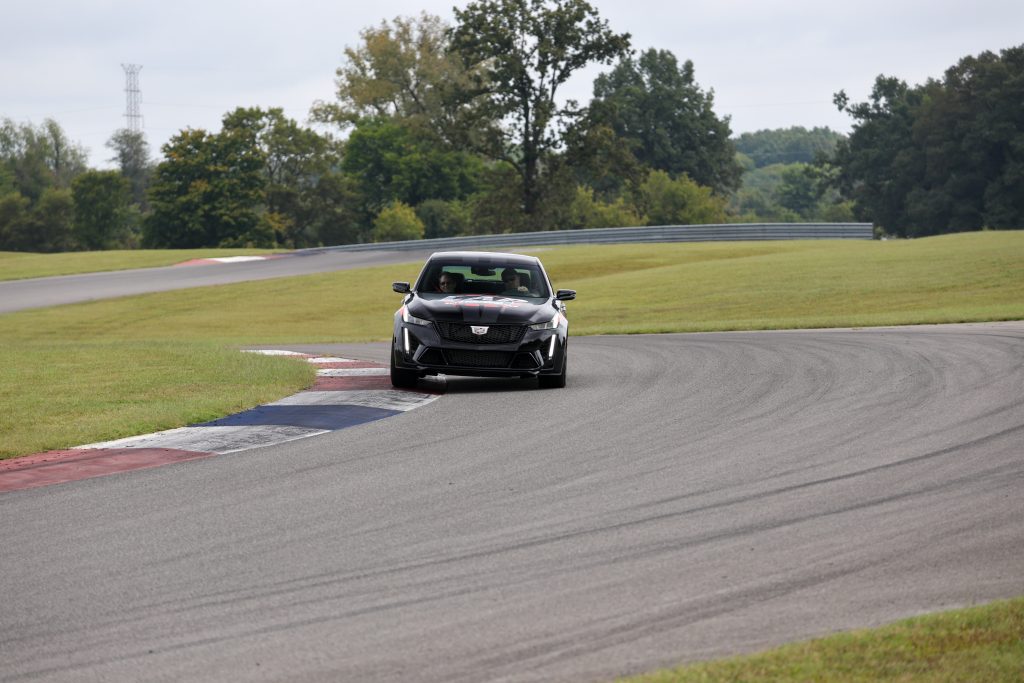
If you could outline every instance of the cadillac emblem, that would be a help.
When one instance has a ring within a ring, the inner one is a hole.
[[[484,335],[488,332],[489,328],[488,326],[470,326],[471,332],[475,335]]]

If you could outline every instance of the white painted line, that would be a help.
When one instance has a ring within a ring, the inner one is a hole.
[[[79,446],[84,449],[113,448],[171,448],[183,450],[223,454],[257,447],[273,445],[326,433],[330,430],[278,425],[257,425],[253,426],[199,426],[183,427],[150,434],[110,441]]]
[[[324,377],[339,377],[362,376],[387,376],[390,372],[389,368],[328,368],[317,370],[317,376]]]
[[[317,357],[313,358],[309,358],[308,361],[315,364],[326,363],[353,362],[359,362],[354,359],[351,359],[339,357]]]
[[[383,390],[351,390],[347,391],[304,391],[268,405],[315,405],[319,406],[334,405],[353,405],[401,411],[408,411],[436,400],[440,395],[405,391]]]
[[[206,259],[223,263],[235,263],[253,261],[266,260],[267,257],[263,256],[231,256],[229,257],[213,257]]]
[[[274,356],[303,356],[307,354],[297,352],[284,350],[268,350],[242,349],[243,352],[255,353],[263,355]]]

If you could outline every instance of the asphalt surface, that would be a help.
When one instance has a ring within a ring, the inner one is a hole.
[[[298,442],[147,470],[0,495],[0,578],[0,680],[597,681],[683,662],[766,648],[784,642],[1024,593],[1024,323],[880,329],[577,338],[570,343],[569,387],[539,391],[531,381],[449,378],[445,396],[410,413]],[[321,346],[292,348],[382,360],[385,346]]]
[[[430,252],[401,251],[333,252],[294,252],[282,258],[234,263],[138,269],[21,280],[0,281],[0,314],[29,309],[155,292],[309,274],[389,264],[422,262]],[[414,278],[418,271],[417,267],[409,276]]]

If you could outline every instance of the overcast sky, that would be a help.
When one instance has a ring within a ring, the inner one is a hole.
[[[53,117],[73,140],[89,148],[91,165],[109,168],[110,151],[104,145],[114,130],[125,125],[126,96],[123,64],[138,64],[144,128],[154,156],[169,138],[185,127],[219,130],[222,115],[238,106],[282,107],[288,116],[304,123],[313,101],[333,99],[335,70],[342,62],[344,47],[358,45],[360,30],[383,20],[427,12],[453,21],[452,5],[465,6],[467,1],[415,0],[342,1],[178,0],[174,2],[141,0],[13,0],[4,7],[0,45],[0,117],[35,125]],[[669,2],[662,0],[590,0],[615,31],[631,33],[634,49],[669,49],[679,60],[692,59],[700,87],[715,92],[717,114],[730,117],[734,134],[768,128],[825,126],[848,133],[851,120],[832,105],[832,94],[843,88],[856,102],[866,99],[876,75],[883,73],[917,84],[940,75],[962,56],[1024,44],[1024,3],[1019,0],[864,0],[838,3],[825,0],[704,0]],[[585,103],[591,97],[592,80],[604,67],[579,74],[564,93]]]

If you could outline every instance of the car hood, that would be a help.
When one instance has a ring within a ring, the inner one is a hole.
[[[550,299],[535,299],[531,301],[522,298],[480,295],[457,295],[452,295],[427,298],[416,296],[406,304],[409,311],[414,316],[436,321],[494,324],[532,324],[549,321],[556,312]]]

